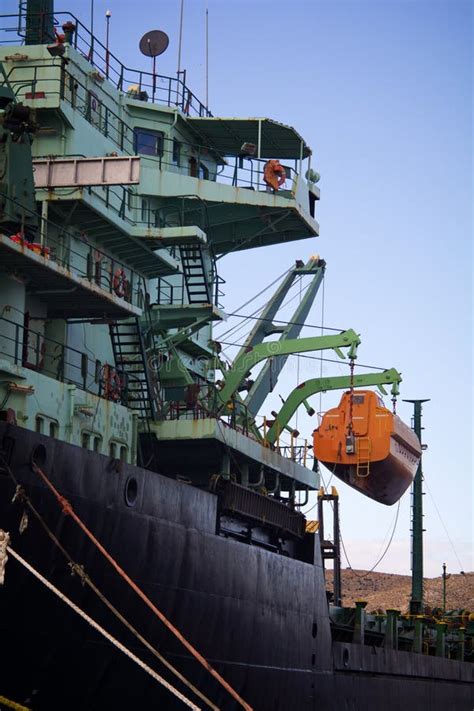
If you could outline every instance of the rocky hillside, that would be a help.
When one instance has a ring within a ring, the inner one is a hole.
[[[367,610],[394,608],[407,612],[411,590],[411,577],[407,576],[358,570],[344,569],[342,573],[343,606],[353,606],[356,600],[364,600],[368,601]],[[474,571],[463,574],[452,574],[447,581],[446,589],[447,593],[447,609],[468,609],[474,612]],[[425,578],[425,602],[427,606],[433,608],[442,606],[442,578]],[[329,569],[326,574],[328,590],[332,590],[333,573]]]

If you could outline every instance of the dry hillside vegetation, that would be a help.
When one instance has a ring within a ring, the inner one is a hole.
[[[362,570],[343,569],[342,574],[343,606],[353,606],[356,600],[367,600],[367,611],[379,609],[395,608],[407,612],[411,590],[411,580],[410,576],[374,572],[368,573]],[[463,575],[453,574],[448,578],[446,586],[446,609],[466,609],[474,611],[474,572],[468,572]],[[442,577],[436,578],[426,578],[424,588],[426,605],[433,608],[442,606]],[[326,572],[327,589],[332,590],[333,574],[331,569]]]

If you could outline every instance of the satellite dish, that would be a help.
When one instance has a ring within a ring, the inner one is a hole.
[[[158,30],[153,30],[144,34],[139,43],[139,48],[142,54],[146,56],[155,58],[165,52],[169,44],[169,37],[165,32]]]

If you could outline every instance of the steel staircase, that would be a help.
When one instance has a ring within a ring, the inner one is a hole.
[[[137,316],[135,319],[112,323],[108,326],[117,370],[125,374],[128,406],[138,413],[140,421],[146,426],[150,420],[156,419],[157,413],[157,400],[148,366],[144,339],[140,320]]]
[[[206,303],[212,303],[211,293],[207,279],[202,250],[200,245],[193,244],[180,246],[180,253],[185,285],[189,304]]]

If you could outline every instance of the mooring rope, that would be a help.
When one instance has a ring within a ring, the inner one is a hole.
[[[62,496],[39,466],[33,460],[31,464],[33,471],[37,473],[56,498],[66,515],[70,515],[77,524],[119,574],[150,609],[175,636],[204,668],[211,674],[246,711],[253,711],[253,709],[238,693],[212,666],[157,607],[143,591],[136,584],[99,541],[75,512],[70,502]]]
[[[62,601],[112,644],[153,678],[187,706],[195,711],[201,711],[201,709],[168,682],[154,670],[145,663],[108,632],[48,580],[9,545],[7,547],[8,553],[14,558]]]
[[[22,705],[9,699],[8,698],[1,695],[0,696],[0,704],[1,704],[6,707],[15,711],[31,711],[29,708]]]
[[[36,518],[46,534],[59,549],[66,559],[71,570],[71,574],[77,574],[82,584],[86,584],[97,596],[123,625],[165,666],[189,689],[214,711],[219,711],[218,707],[148,642],[138,631],[119,611],[93,582],[83,565],[79,564],[74,560],[55,535],[33,504],[22,486],[18,482],[7,462],[3,460],[3,465],[17,487],[13,500],[27,506]],[[0,584],[2,577],[2,534],[0,530]],[[6,551],[7,540],[5,544],[5,557]]]

